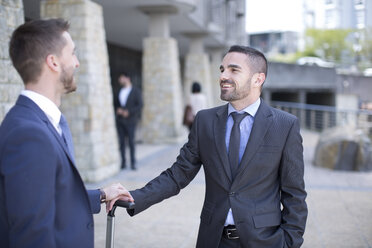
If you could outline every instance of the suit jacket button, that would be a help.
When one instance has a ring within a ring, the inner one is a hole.
[[[235,194],[235,192],[229,192],[229,196],[234,196]]]

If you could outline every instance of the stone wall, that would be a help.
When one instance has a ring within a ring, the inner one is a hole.
[[[206,94],[207,102],[207,107],[213,106],[213,93],[211,85],[211,75],[210,64],[209,59],[207,54],[203,53],[191,53],[186,55],[185,64],[185,69],[184,90],[184,94],[186,98],[186,102],[189,96],[190,96],[192,83],[196,81],[200,83],[202,88],[202,93]]]
[[[4,119],[5,115],[14,104],[20,92],[23,88],[23,84],[20,77],[12,65],[11,61],[9,57],[9,43],[10,37],[15,28],[23,23],[24,21],[23,4],[21,0],[0,0],[0,122]]]
[[[221,100],[220,95],[221,92],[220,87],[220,77],[221,73],[220,70],[220,66],[222,62],[223,57],[223,53],[227,49],[216,49],[211,51],[211,61],[210,66],[211,76],[212,102],[212,106],[218,106],[223,105],[227,103],[226,101]]]
[[[64,97],[62,101],[62,111],[65,115],[69,123],[74,141],[77,166],[84,180],[91,182],[98,181],[113,175],[119,171],[119,154],[118,143],[112,104],[112,93],[110,79],[109,68],[102,9],[98,4],[88,0],[62,0],[58,1],[52,1],[42,2],[41,7],[41,18],[61,17],[69,21],[71,25],[69,31],[75,43],[77,50],[77,55],[81,65],[77,71],[76,77],[78,88],[76,92]]]
[[[180,71],[178,57],[177,41],[172,38],[162,38],[153,37],[144,39],[143,63],[142,67],[143,77],[143,83],[142,87],[143,91],[144,107],[142,117],[143,137],[143,141],[149,143],[156,143],[171,142],[180,138],[183,133],[182,120],[182,103],[180,77]]]

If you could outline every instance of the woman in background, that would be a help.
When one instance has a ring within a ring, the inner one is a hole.
[[[188,104],[185,109],[184,120],[184,124],[191,130],[194,118],[196,115],[198,111],[207,107],[207,103],[206,96],[202,93],[201,92],[201,87],[200,83],[196,82],[193,82],[191,90],[190,98],[189,99]]]

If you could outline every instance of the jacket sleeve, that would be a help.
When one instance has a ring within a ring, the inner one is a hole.
[[[92,209],[92,214],[96,214],[100,212],[101,208],[100,197],[100,193],[99,189],[94,189],[96,190],[87,190],[88,196],[90,201],[91,211]]]
[[[303,242],[303,236],[305,229],[306,221],[308,212],[305,200],[307,193],[306,195],[304,180],[304,168],[303,153],[302,138],[300,134],[298,120],[296,119],[293,123],[286,141],[281,162],[280,174],[281,194],[281,201],[283,206],[282,215],[282,222],[281,227],[284,231],[286,243],[288,247],[300,247]]]
[[[161,201],[177,194],[193,180],[201,168],[201,162],[199,157],[197,140],[196,137],[196,131],[198,123],[197,119],[190,133],[188,142],[182,147],[175,163],[171,167],[164,171],[157,177],[152,180],[142,188],[130,192],[134,199],[136,205],[135,209],[126,211],[132,216],[138,214],[154,204],[161,202]]]
[[[54,227],[55,223],[56,205],[55,195],[57,167],[56,157],[58,155],[53,144],[45,133],[40,127],[35,126],[30,128],[14,129],[7,137],[1,153],[0,169],[3,185],[4,193],[4,205],[6,209],[9,226],[8,234],[10,247],[18,247],[22,248],[31,247],[51,248],[56,247],[55,235],[56,236]]]

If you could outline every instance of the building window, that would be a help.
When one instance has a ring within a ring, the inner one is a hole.
[[[355,1],[355,5],[364,5],[364,0],[355,0],[354,3]]]
[[[336,17],[336,13],[334,9],[329,9],[331,10],[326,10],[325,15],[325,23],[327,28],[335,28],[337,23]]]
[[[356,22],[357,28],[361,29],[365,27],[365,12],[362,10],[358,11],[356,11]]]
[[[328,5],[334,4],[334,0],[325,0],[325,4]]]

